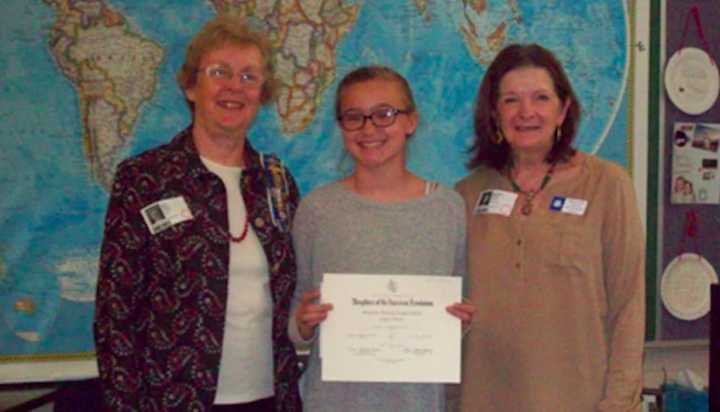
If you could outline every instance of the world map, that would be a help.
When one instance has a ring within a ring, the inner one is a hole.
[[[383,64],[394,68],[410,80],[422,119],[408,147],[410,169],[419,175],[450,185],[469,172],[464,167],[472,137],[473,99],[486,68],[500,49],[511,43],[537,42],[553,51],[564,64],[582,104],[584,112],[576,147],[628,165],[628,85],[630,34],[627,6],[623,0],[168,0],[159,3],[136,0],[4,0],[0,20],[0,120],[6,129],[0,142],[0,281],[0,361],[77,356],[93,353],[92,322],[98,256],[108,192],[116,165],[123,159],[169,140],[190,122],[190,114],[174,79],[191,36],[218,12],[240,13],[270,34],[280,88],[276,103],[262,109],[248,137],[258,150],[277,153],[290,168],[304,194],[351,171],[352,165],[344,150],[333,112],[335,86],[344,74],[363,64]]]

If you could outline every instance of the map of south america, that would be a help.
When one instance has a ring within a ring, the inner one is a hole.
[[[164,51],[159,45],[131,29],[125,17],[116,11],[104,0],[75,1],[71,0],[43,0],[56,10],[56,21],[51,30],[49,43],[51,52],[62,72],[74,85],[79,103],[83,127],[83,142],[89,168],[93,177],[106,189],[110,188],[115,168],[129,147],[141,105],[152,97],[155,91],[157,71],[163,59]]]

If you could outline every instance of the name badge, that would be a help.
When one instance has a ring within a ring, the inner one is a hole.
[[[551,201],[550,206],[550,210],[558,212],[570,214],[580,216],[584,215],[588,204],[588,200],[580,199],[568,198],[560,196],[554,196]]]
[[[150,232],[154,235],[176,224],[189,220],[193,218],[192,214],[186,202],[182,196],[164,199],[149,205],[141,209],[141,214]]]
[[[495,190],[487,190],[480,193],[476,202],[473,212],[474,215],[483,214],[498,214],[504,216],[510,216],[514,207],[518,195],[517,193],[501,190],[493,189]]]

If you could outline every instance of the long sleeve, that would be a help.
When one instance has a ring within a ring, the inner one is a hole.
[[[457,223],[457,237],[455,240],[455,258],[453,271],[453,275],[462,277],[463,281],[463,296],[467,296],[469,283],[468,274],[467,249],[467,240],[466,236],[467,226],[466,220],[467,221],[464,202],[461,196],[457,195],[457,205],[455,208],[455,216]]]
[[[602,233],[604,275],[608,304],[607,322],[608,326],[609,357],[604,398],[598,405],[598,412],[634,412],[640,410],[640,395],[642,388],[642,360],[644,341],[645,311],[644,234],[631,181],[623,171],[613,183],[605,198],[608,203]]]
[[[147,256],[144,252],[147,230],[137,207],[133,202],[138,198],[132,188],[129,170],[121,165],[118,169],[107,211],[100,260],[94,326],[97,360],[106,405],[109,410],[116,411],[140,410],[138,401],[143,388],[141,375],[142,371],[138,363],[139,352],[138,329],[143,326],[137,321],[139,309],[142,305]]]

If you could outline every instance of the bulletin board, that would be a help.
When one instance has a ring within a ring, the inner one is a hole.
[[[704,108],[702,102],[713,87],[712,75],[708,76],[703,70],[703,63],[699,61],[700,68],[687,63],[693,58],[692,53],[702,57],[703,51],[713,58],[716,68],[720,58],[720,8],[717,0],[665,0],[663,13],[664,40],[661,44],[659,88],[661,126],[659,131],[660,143],[658,218],[658,240],[659,249],[654,287],[656,291],[656,340],[676,340],[707,339],[709,335],[709,314],[702,313],[704,293],[697,294],[704,279],[710,279],[720,271],[720,171],[718,158],[720,151],[720,100],[710,98]],[[698,87],[695,91],[680,88],[681,96],[675,88],[679,81],[671,76],[677,70],[693,70],[696,83],[685,86]],[[673,66],[679,61],[685,65],[679,69]]]

